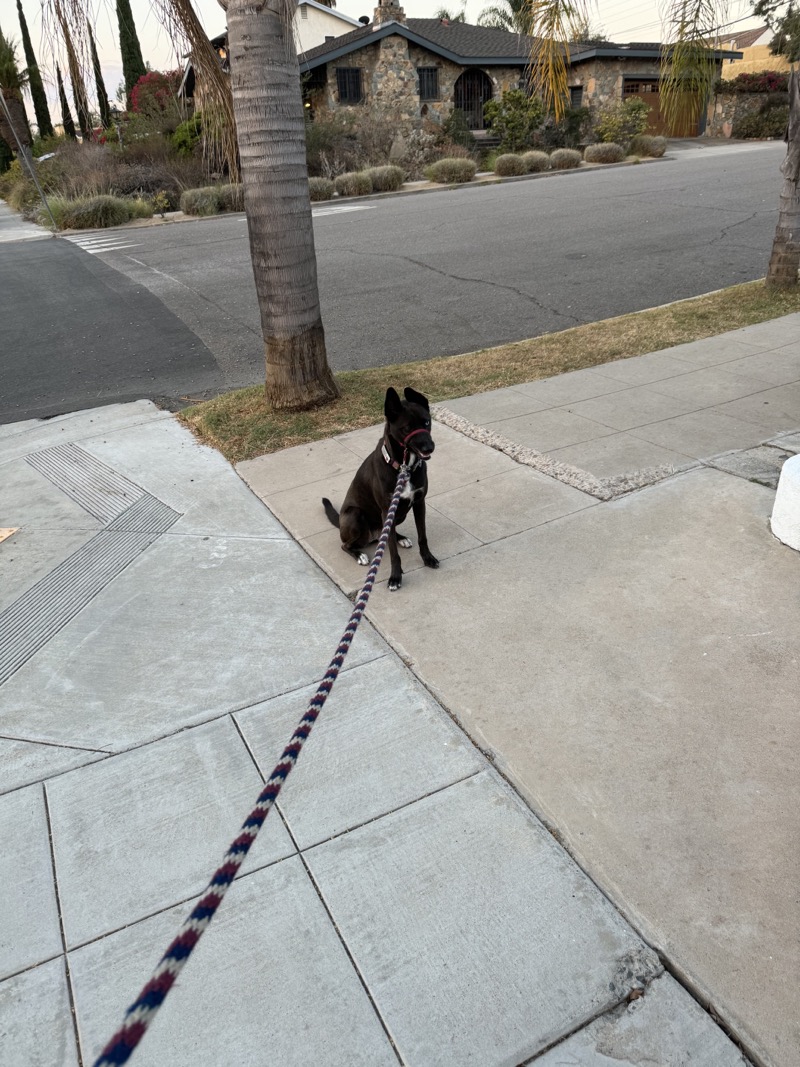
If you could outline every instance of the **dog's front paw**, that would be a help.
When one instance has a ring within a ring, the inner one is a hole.
[[[369,557],[363,552],[359,554],[357,561],[359,565],[364,566],[368,566],[370,562]]]
[[[425,566],[436,569],[440,566],[438,559],[430,553],[426,553],[422,558]]]
[[[411,548],[414,545],[411,539],[403,535],[398,536],[398,542],[399,546],[405,549]]]
[[[397,591],[401,587],[402,581],[402,576],[395,577],[391,576],[388,582],[388,587],[389,591]]]

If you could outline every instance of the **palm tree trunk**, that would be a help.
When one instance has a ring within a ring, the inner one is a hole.
[[[0,135],[16,155],[20,149],[20,145],[24,148],[30,147],[32,143],[31,133],[23,101],[13,91],[1,90],[10,119],[10,125],[4,109],[0,106]]]
[[[789,121],[787,135],[787,154],[780,170],[784,179],[780,197],[779,217],[766,278],[767,286],[786,288],[797,286],[800,267],[800,71],[793,69],[789,81]]]
[[[229,0],[227,10],[232,87],[252,260],[265,346],[266,398],[273,408],[301,410],[331,401],[340,395],[327,361],[318,290],[316,262],[305,152],[305,133],[298,63],[292,33],[291,14],[296,4],[290,0],[269,0],[256,6],[251,0]]]

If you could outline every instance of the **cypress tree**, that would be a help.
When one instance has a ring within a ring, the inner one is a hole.
[[[65,136],[73,140],[77,140],[77,136],[74,122],[70,112],[69,106],[65,91],[61,73],[59,66],[56,63],[57,83],[62,113],[62,120]]]
[[[116,6],[123,71],[128,108],[130,105],[130,94],[135,84],[147,71],[142,56],[141,49],[133,18],[129,0],[116,0]]]
[[[17,0],[17,7],[22,37],[23,46],[29,77],[29,87],[40,137],[52,137],[54,132],[46,96],[21,3],[21,0]]]
[[[87,19],[87,26],[89,37],[93,69],[96,83],[98,106],[101,123],[105,130],[111,127],[111,117],[109,101],[103,78],[95,41],[90,24]]]

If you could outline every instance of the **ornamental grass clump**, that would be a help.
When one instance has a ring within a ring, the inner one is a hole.
[[[244,193],[242,184],[224,184],[217,187],[218,203],[220,212],[240,212],[244,211]]]
[[[311,202],[332,200],[335,190],[335,185],[333,181],[329,179],[321,177],[309,177],[309,192]]]
[[[494,164],[494,171],[497,175],[502,177],[523,175],[527,172],[525,163],[522,156],[514,153],[506,153],[497,157]]]
[[[429,181],[441,184],[458,184],[471,182],[474,178],[477,171],[477,165],[473,160],[464,158],[444,158],[430,165],[425,171],[425,176]]]
[[[340,197],[352,197],[368,195],[373,191],[372,179],[368,170],[358,172],[350,172],[339,175],[335,180],[335,188]]]
[[[581,160],[581,153],[573,149],[562,148],[556,150],[551,153],[550,158],[551,167],[556,170],[574,169],[580,166]]]
[[[390,192],[399,190],[403,184],[405,179],[405,174],[401,167],[391,165],[386,165],[372,168],[367,171],[372,181],[373,189],[378,192]]]
[[[86,229],[105,228],[123,224],[135,217],[152,217],[152,205],[141,201],[137,202],[107,195],[73,199],[54,197],[49,199],[50,207],[59,229]],[[50,224],[49,214],[42,208],[38,217],[43,224]]]
[[[220,210],[220,205],[218,187],[210,186],[185,190],[182,194],[180,200],[180,210],[185,214],[197,216],[208,216],[218,214]]]
[[[522,158],[525,165],[526,173],[533,173],[545,171],[551,169],[551,160],[549,155],[545,152],[534,150],[523,153]]]
[[[584,159],[586,163],[606,164],[610,164],[622,162],[625,158],[626,153],[622,146],[612,142],[588,145],[584,152]]]
[[[630,144],[629,150],[630,154],[642,157],[659,158],[664,155],[667,147],[667,139],[662,136],[653,136],[645,134],[641,134],[634,137]]]

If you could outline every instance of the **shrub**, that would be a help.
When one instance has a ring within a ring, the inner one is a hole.
[[[50,207],[59,229],[84,229],[103,228],[119,225],[129,221],[133,214],[132,203],[121,198],[103,195],[94,197],[71,199],[56,197],[49,200]],[[50,220],[43,207],[38,216],[44,224]]]
[[[162,190],[156,193],[152,202],[154,212],[157,212],[163,219],[167,211],[170,210],[171,204],[169,196],[167,192]]]
[[[172,145],[180,156],[191,156],[201,143],[203,130],[202,112],[197,111],[192,117],[178,125],[171,138]]]
[[[530,146],[535,131],[541,122],[544,109],[541,100],[517,88],[503,93],[500,100],[490,100],[484,106],[484,116],[493,133],[500,138],[500,149],[508,152],[514,152]]]
[[[151,71],[139,78],[131,91],[131,109],[134,114],[149,122],[155,130],[172,133],[181,122],[180,106],[176,95],[182,79],[182,71],[178,69],[170,72]]]
[[[660,136],[654,136],[643,134],[639,134],[634,137],[629,146],[629,153],[642,157],[659,158],[665,154],[667,143],[667,138]]]
[[[540,126],[535,132],[532,142],[535,147],[552,150],[556,148],[567,147],[576,147],[588,139],[591,125],[591,110],[587,107],[566,109],[561,119],[557,123],[552,114],[548,115]]]
[[[551,153],[550,158],[551,167],[556,170],[571,169],[578,167],[581,162],[581,153],[574,149],[562,148],[564,149],[557,149]]]
[[[309,192],[311,201],[322,201],[329,200],[333,197],[335,190],[335,185],[333,181],[329,179],[320,177],[309,177]]]
[[[771,92],[788,92],[788,73],[771,71],[763,71],[751,73],[743,73],[732,79],[718,81],[715,87],[717,92],[756,93]]]
[[[180,210],[186,214],[198,216],[208,216],[218,214],[220,210],[218,191],[217,187],[210,186],[193,189],[185,190],[180,197]]]
[[[631,97],[614,104],[602,110],[595,124],[595,134],[601,142],[612,142],[625,146],[638,134],[644,133],[647,127],[650,105],[637,97]]]
[[[549,170],[551,167],[551,161],[550,157],[547,153],[540,151],[535,150],[524,153],[521,157],[524,163],[527,174]]]
[[[372,180],[369,172],[365,171],[358,172],[349,172],[338,176],[335,180],[335,188],[338,194],[344,197],[369,195],[373,191]]]
[[[781,138],[785,135],[789,118],[789,107],[772,108],[765,111],[746,115],[734,121],[732,132],[732,137],[736,139],[774,139]]]
[[[153,202],[147,199],[139,198],[134,198],[129,200],[124,201],[128,206],[131,219],[143,219],[152,218],[154,211],[154,206]]]
[[[614,163],[618,163],[624,160],[626,154],[622,146],[612,142],[606,142],[587,146],[584,152],[584,160],[588,163],[610,164]]]
[[[443,131],[448,140],[469,149],[474,148],[475,140],[465,114],[461,109],[454,108],[447,117],[443,125]]]
[[[508,176],[516,176],[526,174],[526,166],[523,157],[520,155],[509,153],[497,157],[494,164],[494,172],[498,175],[503,177]]]
[[[219,209],[222,212],[239,212],[244,211],[244,197],[243,186],[240,184],[224,184],[216,187],[218,199]]]
[[[425,169],[425,177],[430,181],[442,184],[455,184],[471,182],[477,171],[477,165],[472,159],[456,158],[446,158],[437,161]]]
[[[373,189],[380,192],[395,191],[401,188],[405,178],[404,171],[399,167],[390,165],[371,168],[367,173],[371,178]]]

